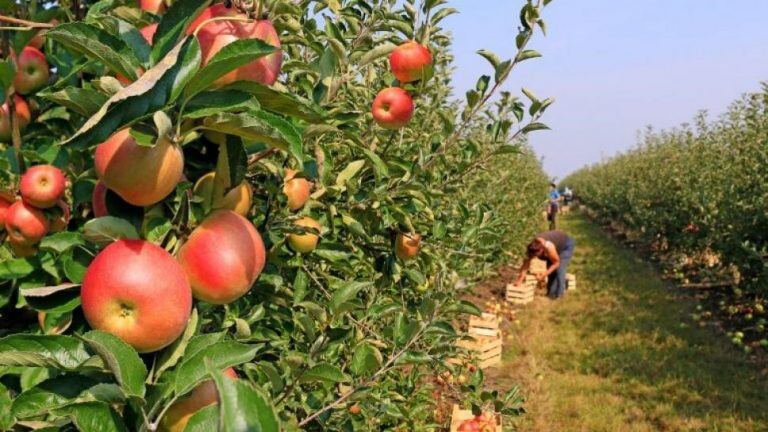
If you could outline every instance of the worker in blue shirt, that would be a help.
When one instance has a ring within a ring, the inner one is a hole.
[[[556,216],[559,210],[559,204],[562,199],[561,195],[557,189],[556,184],[552,183],[550,185],[549,202],[547,210],[547,219],[549,222],[549,230],[556,230]]]

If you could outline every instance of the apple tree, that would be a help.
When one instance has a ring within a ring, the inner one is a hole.
[[[491,273],[538,228],[546,178],[524,137],[547,127],[539,120],[552,101],[525,88],[519,97],[503,88],[516,66],[541,55],[529,47],[532,37],[545,31],[542,13],[549,1],[522,1],[517,38],[506,57],[479,50],[478,67],[487,69],[463,100],[453,98],[451,36],[440,24],[455,11],[443,0],[404,1],[352,0],[244,1],[178,0],[4,1],[2,11],[0,146],[0,216],[5,227],[0,255],[0,396],[0,429],[111,431],[134,430],[424,430],[441,428],[448,419],[438,414],[443,397],[434,398],[436,375],[445,372],[470,374],[468,381],[451,384],[446,397],[514,416],[523,412],[516,388],[506,393],[484,390],[483,375],[455,345],[467,316],[481,311],[462,298],[473,282]]]

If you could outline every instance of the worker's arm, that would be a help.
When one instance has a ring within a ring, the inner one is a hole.
[[[546,248],[550,263],[551,263],[546,272],[544,276],[548,276],[559,268],[560,262],[560,258],[555,246],[551,243],[546,243]]]
[[[525,277],[530,266],[530,262],[531,260],[530,258],[526,258],[523,262],[519,270],[519,274],[517,279],[514,285],[518,286],[521,285]]]

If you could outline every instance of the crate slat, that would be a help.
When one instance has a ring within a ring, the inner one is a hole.
[[[569,273],[566,276],[566,284],[567,290],[574,291],[577,289],[576,275]]]

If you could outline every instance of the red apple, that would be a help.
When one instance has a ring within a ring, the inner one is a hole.
[[[275,28],[269,20],[259,20],[247,22],[239,21],[221,21],[205,22],[213,18],[226,17],[244,19],[248,18],[233,8],[228,8],[223,4],[219,3],[208,8],[194,20],[187,30],[187,34],[197,34],[201,49],[203,67],[207,64],[215,54],[219,52],[224,46],[241,39],[259,39],[279,49],[278,50],[271,54],[260,58],[231,72],[220,78],[214,84],[219,87],[237,81],[252,81],[267,85],[274,84],[280,72],[282,61],[282,51],[279,50],[281,44]]]
[[[404,260],[408,260],[412,259],[418,255],[420,248],[421,235],[417,234],[410,234],[398,233],[397,238],[396,236],[395,252],[398,257]]]
[[[87,269],[83,280],[81,292],[82,308],[86,319],[92,328],[102,330],[115,335],[142,353],[157,351],[170,344],[184,332],[190,315],[192,304],[191,290],[186,275],[175,259],[162,248],[143,240],[119,240],[109,245],[96,256]]]
[[[70,208],[68,204],[63,200],[59,200],[56,204],[54,211],[55,212],[54,217],[50,221],[50,231],[54,233],[59,232],[65,230],[69,223],[71,215]]]
[[[22,132],[31,121],[31,115],[29,107],[25,100],[21,97],[17,95],[14,95],[14,116],[15,120],[19,125],[19,130]],[[10,119],[10,109],[7,101],[0,109],[0,142],[10,142],[12,137],[12,131]]]
[[[408,83],[426,78],[431,74],[431,70],[433,60],[430,51],[424,46],[414,41],[409,41],[402,44],[393,50],[389,57],[390,65],[393,74],[401,83]]]
[[[458,428],[458,432],[479,432],[480,430],[479,426],[475,419],[471,419],[463,422]]]
[[[250,210],[252,203],[252,190],[250,185],[245,179],[241,184],[222,195],[214,196],[215,190],[215,184],[216,172],[210,172],[198,180],[194,187],[194,194],[202,199],[206,208],[213,209],[226,209],[231,210],[245,217]]]
[[[320,233],[322,226],[317,221],[310,217],[303,217],[294,222],[295,227],[308,228],[304,234],[292,233],[289,235],[288,242],[292,249],[300,253],[308,253],[315,249],[319,240],[319,235],[312,232],[312,228]]]
[[[4,194],[0,196],[0,231],[5,230],[5,225],[6,215],[8,210],[14,202],[13,196],[5,196]]]
[[[16,91],[20,94],[25,95],[33,92],[45,86],[49,78],[49,66],[44,54],[38,49],[32,46],[25,46],[22,50],[21,54],[17,57],[17,70],[13,84]]]
[[[151,147],[140,146],[130,134],[128,129],[123,129],[114,134],[97,147],[95,155],[95,169],[100,180],[110,189],[116,193],[128,203],[138,206],[149,206],[162,200],[171,193],[182,178],[184,163],[183,154],[179,146],[166,139]]]
[[[152,45],[153,37],[157,30],[159,23],[155,23],[141,28],[139,31],[149,45]]]
[[[30,168],[22,175],[20,182],[20,194],[25,201],[34,206],[43,209],[53,207],[64,194],[66,183],[66,177],[63,172],[53,165],[37,165]]]
[[[283,188],[283,192],[287,197],[289,208],[294,211],[301,209],[310,198],[311,183],[305,178],[296,177],[297,171],[288,168],[285,172],[285,182]]]
[[[94,217],[103,217],[109,215],[106,202],[106,197],[108,189],[104,183],[99,180],[94,187],[92,194],[92,209]]]
[[[218,403],[218,393],[215,384],[212,380],[207,380],[195,387],[190,394],[179,400],[171,406],[163,417],[160,423],[160,431],[165,432],[183,432],[190,418],[199,410],[207,406]],[[236,380],[238,377],[234,369],[230,368],[223,372],[229,378]]]
[[[5,217],[5,225],[8,235],[9,240],[20,245],[31,245],[40,241],[49,231],[50,225],[44,213],[35,207],[21,200],[13,203],[7,210]]]
[[[372,112],[374,119],[378,125],[384,128],[393,130],[401,128],[407,124],[412,118],[414,111],[414,105],[413,100],[409,93],[402,89],[397,87],[391,87],[381,91],[374,100],[372,107]]]
[[[139,0],[139,7],[143,10],[151,13],[157,15],[165,12],[166,6],[164,0]]]
[[[251,222],[231,210],[217,210],[202,222],[193,232],[178,254],[178,260],[189,279],[195,298],[214,304],[228,304],[247,293],[264,268],[266,252],[261,236]]]

